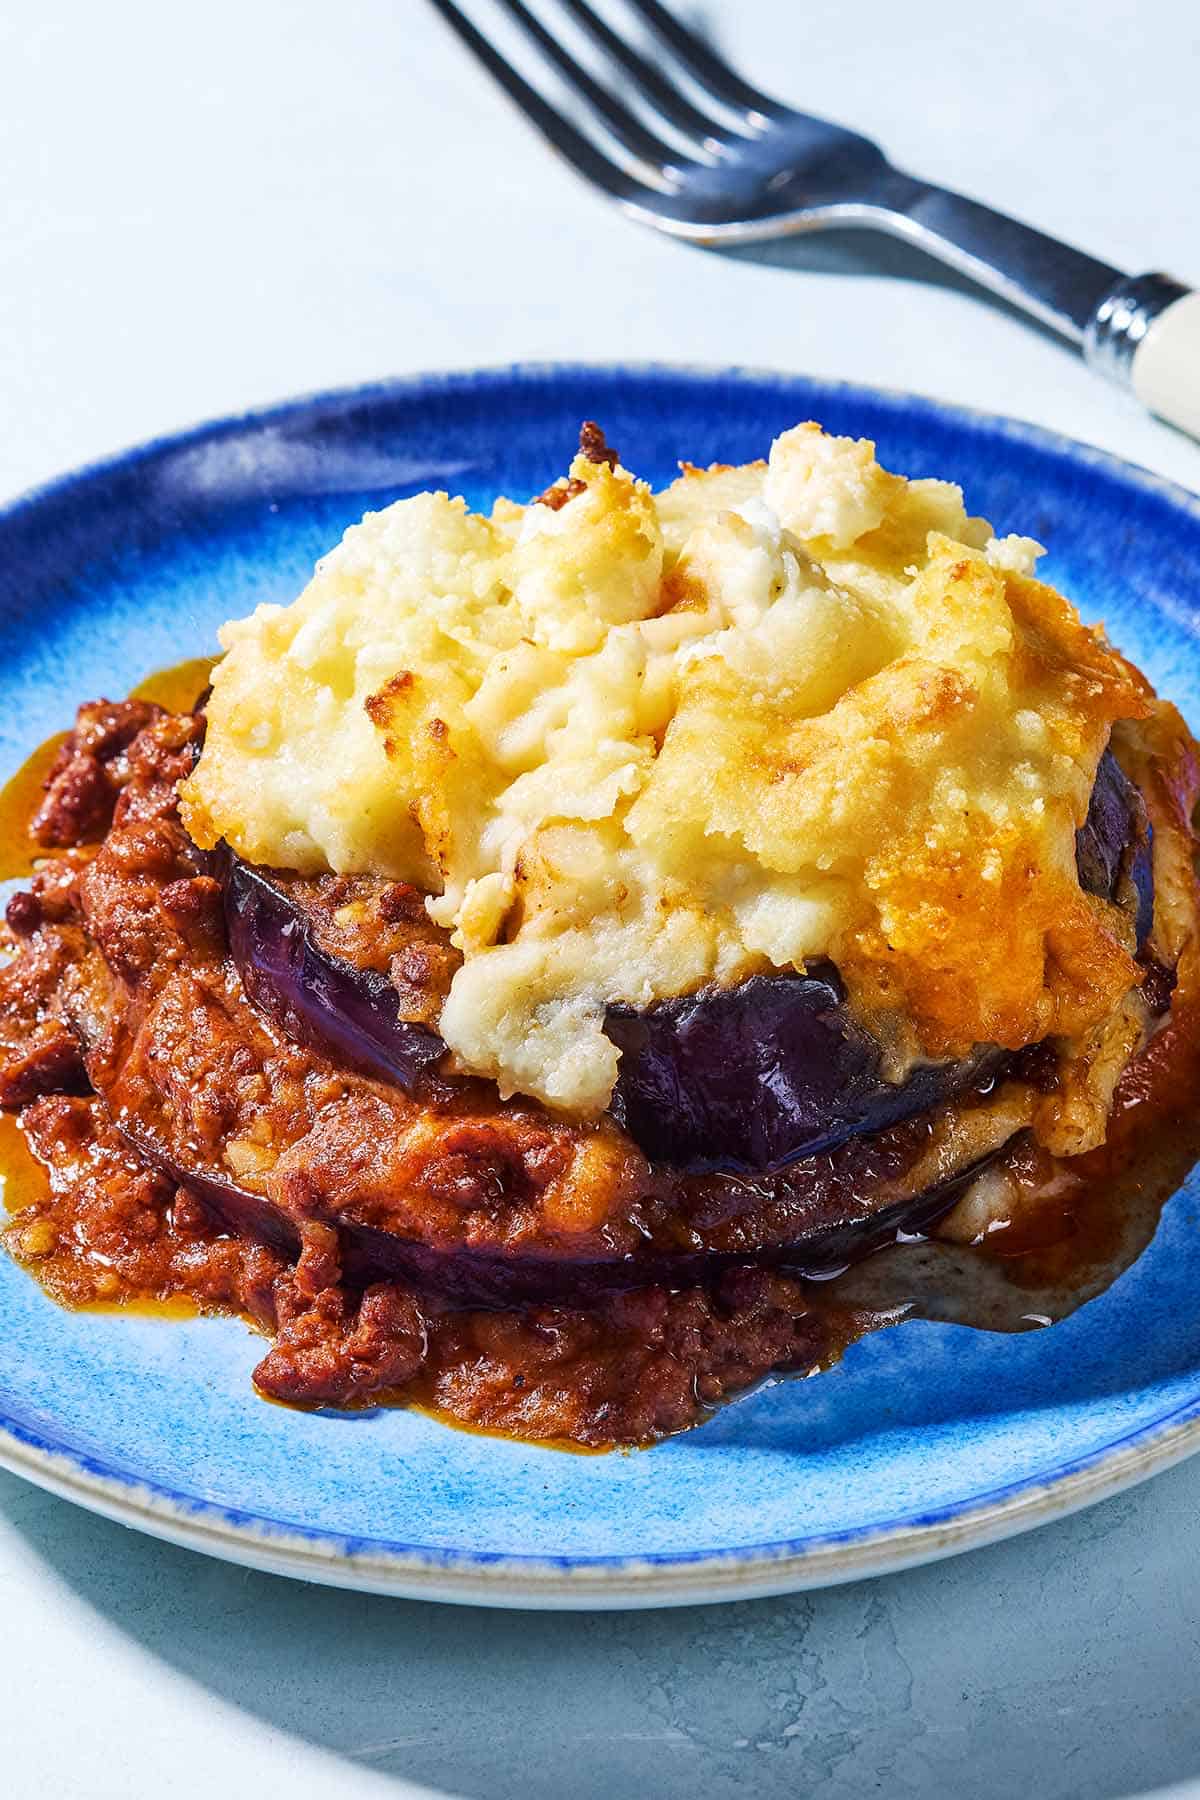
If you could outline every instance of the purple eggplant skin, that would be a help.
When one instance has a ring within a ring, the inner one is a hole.
[[[1152,862],[1153,834],[1143,797],[1108,749],[1100,760],[1085,824],[1076,832],[1076,865],[1081,885],[1086,892],[1120,903],[1122,887],[1128,879],[1136,899],[1136,933],[1139,952],[1143,950],[1153,925],[1154,885]]]
[[[738,1252],[651,1250],[623,1257],[583,1257],[439,1247],[351,1221],[336,1219],[343,1280],[358,1291],[378,1281],[401,1281],[447,1310],[498,1310],[525,1305],[590,1305],[614,1294],[654,1285],[675,1289],[714,1283],[735,1268],[762,1267],[801,1278],[824,1280],[905,1235],[927,1231],[950,1210],[989,1157],[947,1181],[872,1212],[860,1203],[850,1203],[839,1217],[824,1216],[809,1234],[791,1243]],[[117,1127],[138,1155],[195,1196],[219,1229],[259,1241],[294,1263],[302,1247],[295,1220],[270,1200],[211,1173],[184,1165],[136,1122],[124,1118]]]
[[[438,1034],[422,1024],[400,1018],[398,992],[384,974],[359,968],[319,947],[302,912],[261,872],[229,853],[223,860],[224,908],[230,949],[250,999],[295,1038],[332,1053],[352,1067],[413,1090],[424,1071],[444,1054],[446,1046]]]
[[[665,1001],[641,1013],[621,1006],[607,1009],[604,1031],[622,1052],[611,1108],[615,1118],[650,1158],[687,1171],[760,1170],[832,1149],[856,1134],[878,1131],[944,1102],[985,1080],[1000,1078],[1014,1059],[995,1048],[982,1047],[966,1062],[918,1065],[901,1084],[884,1079],[879,1044],[851,1016],[836,967],[820,962],[801,975],[758,975],[737,986]],[[1153,911],[1150,829],[1141,795],[1107,749],[1100,762],[1087,818],[1076,837],[1077,869],[1084,889],[1116,901],[1127,876],[1136,895],[1139,944],[1149,932]]]
[[[758,1171],[835,1148],[857,1134],[878,1131],[997,1078],[1009,1056],[991,1046],[965,1062],[920,1065],[900,1084],[883,1079],[879,1043],[848,1013],[844,987],[833,964],[821,962],[804,975],[755,976],[737,986],[666,1001],[644,1012],[609,1007],[604,1031],[622,1052],[611,1108],[614,1117],[649,1157],[694,1173],[722,1170]]]

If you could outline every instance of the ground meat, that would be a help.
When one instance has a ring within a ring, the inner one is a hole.
[[[862,1324],[818,1308],[801,1285],[754,1269],[729,1279],[715,1295],[699,1288],[673,1293],[658,1287],[633,1291],[588,1312],[559,1308],[520,1313],[464,1314],[441,1322],[419,1391],[437,1407],[472,1424],[538,1438],[556,1438],[597,1447],[615,1443],[647,1443],[696,1424],[717,1404],[774,1373],[811,1373],[835,1359]]]
[[[573,1126],[473,1081],[415,1096],[335,1067],[320,1053],[290,1039],[248,1003],[226,951],[220,880],[180,827],[174,795],[199,742],[201,723],[136,704],[85,708],[49,779],[43,828],[59,839],[103,838],[50,864],[9,907],[15,958],[0,970],[0,1098],[22,1111],[26,1139],[51,1178],[47,1194],[9,1227],[8,1244],[58,1298],[75,1304],[183,1297],[198,1308],[237,1311],[276,1335],[256,1379],[276,1399],[343,1406],[403,1392],[478,1423],[581,1442],[645,1441],[695,1421],[711,1403],[777,1368],[812,1367],[836,1335],[799,1285],[755,1269],[714,1293],[646,1287],[589,1303],[488,1312],[454,1309],[447,1290],[419,1295],[401,1280],[343,1280],[343,1232],[373,1231],[453,1252],[628,1257],[650,1245],[691,1251],[732,1228],[751,1246],[794,1225],[797,1209],[841,1202],[851,1177],[836,1159],[754,1183],[657,1175],[613,1126]],[[327,950],[390,975],[427,1012],[438,1007],[457,961],[413,890],[392,882],[281,877]],[[875,1185],[898,1175],[921,1151],[912,1131],[870,1151]],[[254,1206],[283,1222],[276,1235],[256,1231]],[[230,1213],[213,1211],[215,1192],[245,1196]],[[194,1188],[178,1187],[172,1167],[195,1170]]]
[[[21,1107],[45,1092],[87,1091],[87,1083],[80,1044],[58,1012],[55,1003],[71,959],[61,935],[42,933],[25,953],[0,966],[0,1107],[12,1109]]]
[[[75,1306],[184,1298],[201,1310],[236,1311],[276,1337],[254,1374],[257,1387],[272,1398],[303,1405],[360,1405],[381,1398],[419,1400],[465,1422],[539,1439],[563,1439],[589,1445],[648,1442],[696,1423],[718,1402],[774,1372],[810,1372],[830,1361],[854,1333],[856,1321],[819,1306],[801,1284],[750,1269],[727,1277],[715,1293],[640,1289],[588,1310],[560,1307],[493,1313],[438,1311],[399,1283],[379,1283],[358,1294],[339,1284],[336,1251],[328,1244],[308,1246],[295,1268],[258,1242],[219,1231],[197,1200],[133,1157],[96,1099],[53,1096],[26,1107],[22,1122],[31,1146],[52,1175],[46,1197],[20,1213],[4,1234],[8,1246],[59,1300]]]
[[[13,896],[6,909],[7,932],[0,931],[0,956],[7,949],[17,952],[0,963],[0,1107],[13,1110],[47,1092],[86,1092],[88,1085],[79,1038],[71,1028],[63,1001],[87,955],[79,920],[77,888],[78,864],[68,858],[36,873],[28,891]]]
[[[388,976],[400,997],[399,1018],[435,1027],[462,956],[450,946],[449,933],[431,923],[425,908],[423,895],[410,885],[368,876],[345,877],[326,875],[306,879],[284,871],[266,871],[271,882],[301,914],[319,948],[356,966]]]
[[[591,1446],[650,1442],[694,1424],[722,1400],[773,1373],[815,1372],[844,1347],[848,1321],[815,1309],[800,1285],[758,1270],[729,1277],[717,1293],[648,1288],[621,1295],[596,1309],[542,1308],[518,1312],[442,1314],[423,1312],[415,1297],[392,1283],[371,1287],[354,1307],[334,1288],[290,1316],[255,1374],[256,1385],[275,1399],[342,1405],[410,1384],[409,1395],[467,1422],[528,1437],[567,1440]]]
[[[619,461],[617,453],[608,446],[602,429],[596,422],[588,420],[581,425],[579,440],[579,454],[592,464],[615,468]],[[539,504],[557,511],[586,489],[586,483],[576,478],[561,478],[536,497],[532,504]]]
[[[14,1217],[4,1240],[55,1297],[71,1305],[170,1300],[244,1316],[275,1339],[255,1374],[262,1392],[294,1404],[358,1405],[380,1398],[419,1401],[473,1425],[590,1445],[647,1442],[695,1423],[725,1398],[773,1374],[815,1371],[879,1318],[840,1312],[825,1288],[755,1262],[806,1231],[854,1232],[906,1196],[905,1183],[940,1154],[934,1115],[757,1177],[684,1176],[652,1167],[612,1123],[572,1124],[471,1080],[408,1093],[335,1066],[251,1006],[226,951],[220,879],[180,826],[175,790],[194,759],[203,723],[134,702],[86,708],[51,773],[39,819],[43,839],[65,849],[8,908],[9,962],[0,965],[0,1105],[19,1109],[28,1146],[47,1173],[46,1192]],[[438,1007],[457,961],[413,890],[396,883],[284,877],[326,949],[389,975],[414,1006]],[[576,1273],[600,1259],[620,1267],[628,1292],[579,1287],[573,1303],[513,1305],[454,1293],[446,1275],[455,1257],[529,1258]],[[374,1235],[432,1257],[407,1279],[378,1280],[362,1250]],[[704,1285],[664,1284],[661,1259],[717,1251],[726,1259]],[[606,446],[590,441],[584,453],[610,461]]]
[[[5,916],[9,930],[18,938],[29,938],[36,930],[49,925],[59,925],[78,920],[77,877],[86,860],[77,855],[65,855],[47,862],[33,875],[29,888],[13,895],[8,901]]]
[[[618,467],[619,459],[617,452],[608,445],[603,430],[595,421],[585,420],[581,425],[579,437],[579,453],[589,462],[595,465],[606,465],[610,468]]]
[[[273,1398],[294,1403],[344,1405],[400,1389],[422,1369],[428,1349],[426,1326],[416,1297],[396,1284],[377,1284],[367,1288],[356,1302],[339,1287],[328,1288],[312,1303],[281,1321],[275,1345],[255,1370],[255,1382],[260,1390]]]
[[[285,1269],[283,1260],[255,1241],[218,1234],[194,1198],[132,1155],[98,1099],[47,1095],[23,1111],[21,1123],[31,1149],[50,1175],[45,1197],[20,1212],[5,1231],[8,1249],[33,1268],[48,1291],[61,1302],[74,1305],[183,1298],[202,1310],[237,1311],[266,1329],[275,1321],[274,1285]]]
[[[45,796],[31,824],[34,840],[48,847],[66,847],[99,839],[111,819],[115,802],[129,775],[128,750],[140,732],[161,714],[158,708],[144,701],[109,702],[101,700],[80,708],[74,730],[63,745],[47,779]]]

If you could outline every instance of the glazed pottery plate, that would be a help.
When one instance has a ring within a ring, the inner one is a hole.
[[[899,1567],[1015,1532],[1116,1491],[1200,1446],[1200,1185],[1169,1202],[1150,1250],[1105,1294],[1053,1329],[1009,1336],[914,1321],[857,1342],[831,1374],[762,1388],[691,1433],[639,1454],[571,1455],[458,1431],[404,1410],[305,1414],[262,1403],[249,1380],[263,1347],[240,1322],[61,1312],[9,1259],[0,1256],[0,1461],[32,1480],[136,1527],[227,1558],[320,1581],[425,1597],[522,1606],[626,1606],[732,1598],[795,1589]],[[398,382],[299,402],[152,445],[33,494],[0,517],[0,773],[8,774],[87,697],[121,695],[149,672],[213,649],[217,624],[264,601],[290,601],[320,555],[361,512],[428,486],[464,493],[473,506],[537,493],[566,466],[582,418],[597,418],[640,475],[665,484],[679,460],[738,462],[763,454],[773,433],[803,418],[877,440],[882,462],[909,475],[948,475],[999,531],[1029,533],[1050,547],[1046,571],[1200,725],[1200,503],[1144,473],[1039,430],[898,395],[774,375],[642,368],[523,368]]]

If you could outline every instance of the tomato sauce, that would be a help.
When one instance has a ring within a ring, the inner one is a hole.
[[[964,1243],[953,1212],[925,1237],[898,1240],[834,1279],[816,1282],[763,1265],[742,1265],[705,1287],[647,1286],[578,1303],[458,1308],[392,1280],[357,1288],[342,1279],[335,1231],[301,1215],[299,1256],[224,1227],[197,1194],[145,1158],[114,1125],[102,1082],[99,1098],[67,1073],[0,1121],[0,1179],[9,1222],[0,1231],[9,1252],[62,1304],[105,1311],[131,1307],[164,1319],[232,1312],[272,1340],[256,1375],[263,1395],[285,1403],[355,1406],[403,1403],[470,1430],[581,1452],[648,1442],[701,1421],[717,1404],[768,1379],[820,1373],[861,1335],[916,1313],[999,1329],[1024,1329],[1062,1316],[1110,1283],[1149,1243],[1162,1206],[1200,1154],[1200,1125],[1193,1102],[1200,1076],[1200,989],[1194,952],[1187,953],[1169,1019],[1121,1077],[1107,1143],[1084,1157],[1052,1160],[1022,1132],[996,1165],[1012,1196],[1011,1217],[995,1211],[982,1239]],[[187,749],[186,719],[160,721],[159,770],[142,754],[138,864],[127,849],[103,870],[98,846],[67,850],[63,864],[129,887],[110,908],[107,956],[158,955],[143,927],[164,895],[172,922],[162,953],[168,963],[192,945],[198,983],[166,1075],[184,1106],[209,1084],[215,1148],[233,1143],[252,1175],[255,1157],[288,1150],[270,1141],[271,1119],[342,1104],[348,1084],[322,1058],[272,1037],[230,981],[220,991],[211,880],[181,837],[161,770],[176,771]],[[65,737],[44,744],[0,794],[0,869],[7,877],[45,870],[41,925],[22,914],[6,948],[20,955],[44,939],[49,997],[66,967],[74,1006],[98,957],[46,850],[34,842],[28,826]],[[478,1231],[512,1232],[518,1202],[496,1189],[494,1219],[484,1217],[489,1184],[468,1179],[471,1155],[490,1153],[491,1120],[455,1126],[455,1177],[426,1198],[450,1232],[468,1198],[480,1207]],[[212,664],[202,659],[150,678],[135,694],[186,714],[208,683]],[[231,1096],[212,1074],[223,1055],[242,1086],[260,1079],[277,1098],[275,1116],[260,1106],[241,1137],[234,1131]],[[200,1000],[232,1009],[209,1045],[197,1036]]]

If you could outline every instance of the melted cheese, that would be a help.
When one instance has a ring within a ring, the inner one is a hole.
[[[488,518],[441,493],[401,501],[349,530],[297,601],[225,626],[201,760],[184,790],[185,821],[202,846],[224,838],[247,860],[309,872],[369,873],[416,882],[463,954],[439,1023],[461,1066],[558,1107],[594,1113],[608,1104],[619,1055],[602,1030],[609,1003],[637,1005],[828,956],[840,965],[854,1003],[900,1054],[959,1055],[979,1041],[1013,1045],[1090,1030],[1137,980],[1123,919],[1078,888],[1073,845],[1112,721],[1146,714],[1147,686],[1032,570],[1040,547],[1024,537],[996,540],[948,483],[904,480],[880,468],[872,446],[801,425],[774,441],[767,463],[684,473],[659,496],[625,470],[575,459],[573,496],[558,508],[499,501]]]

